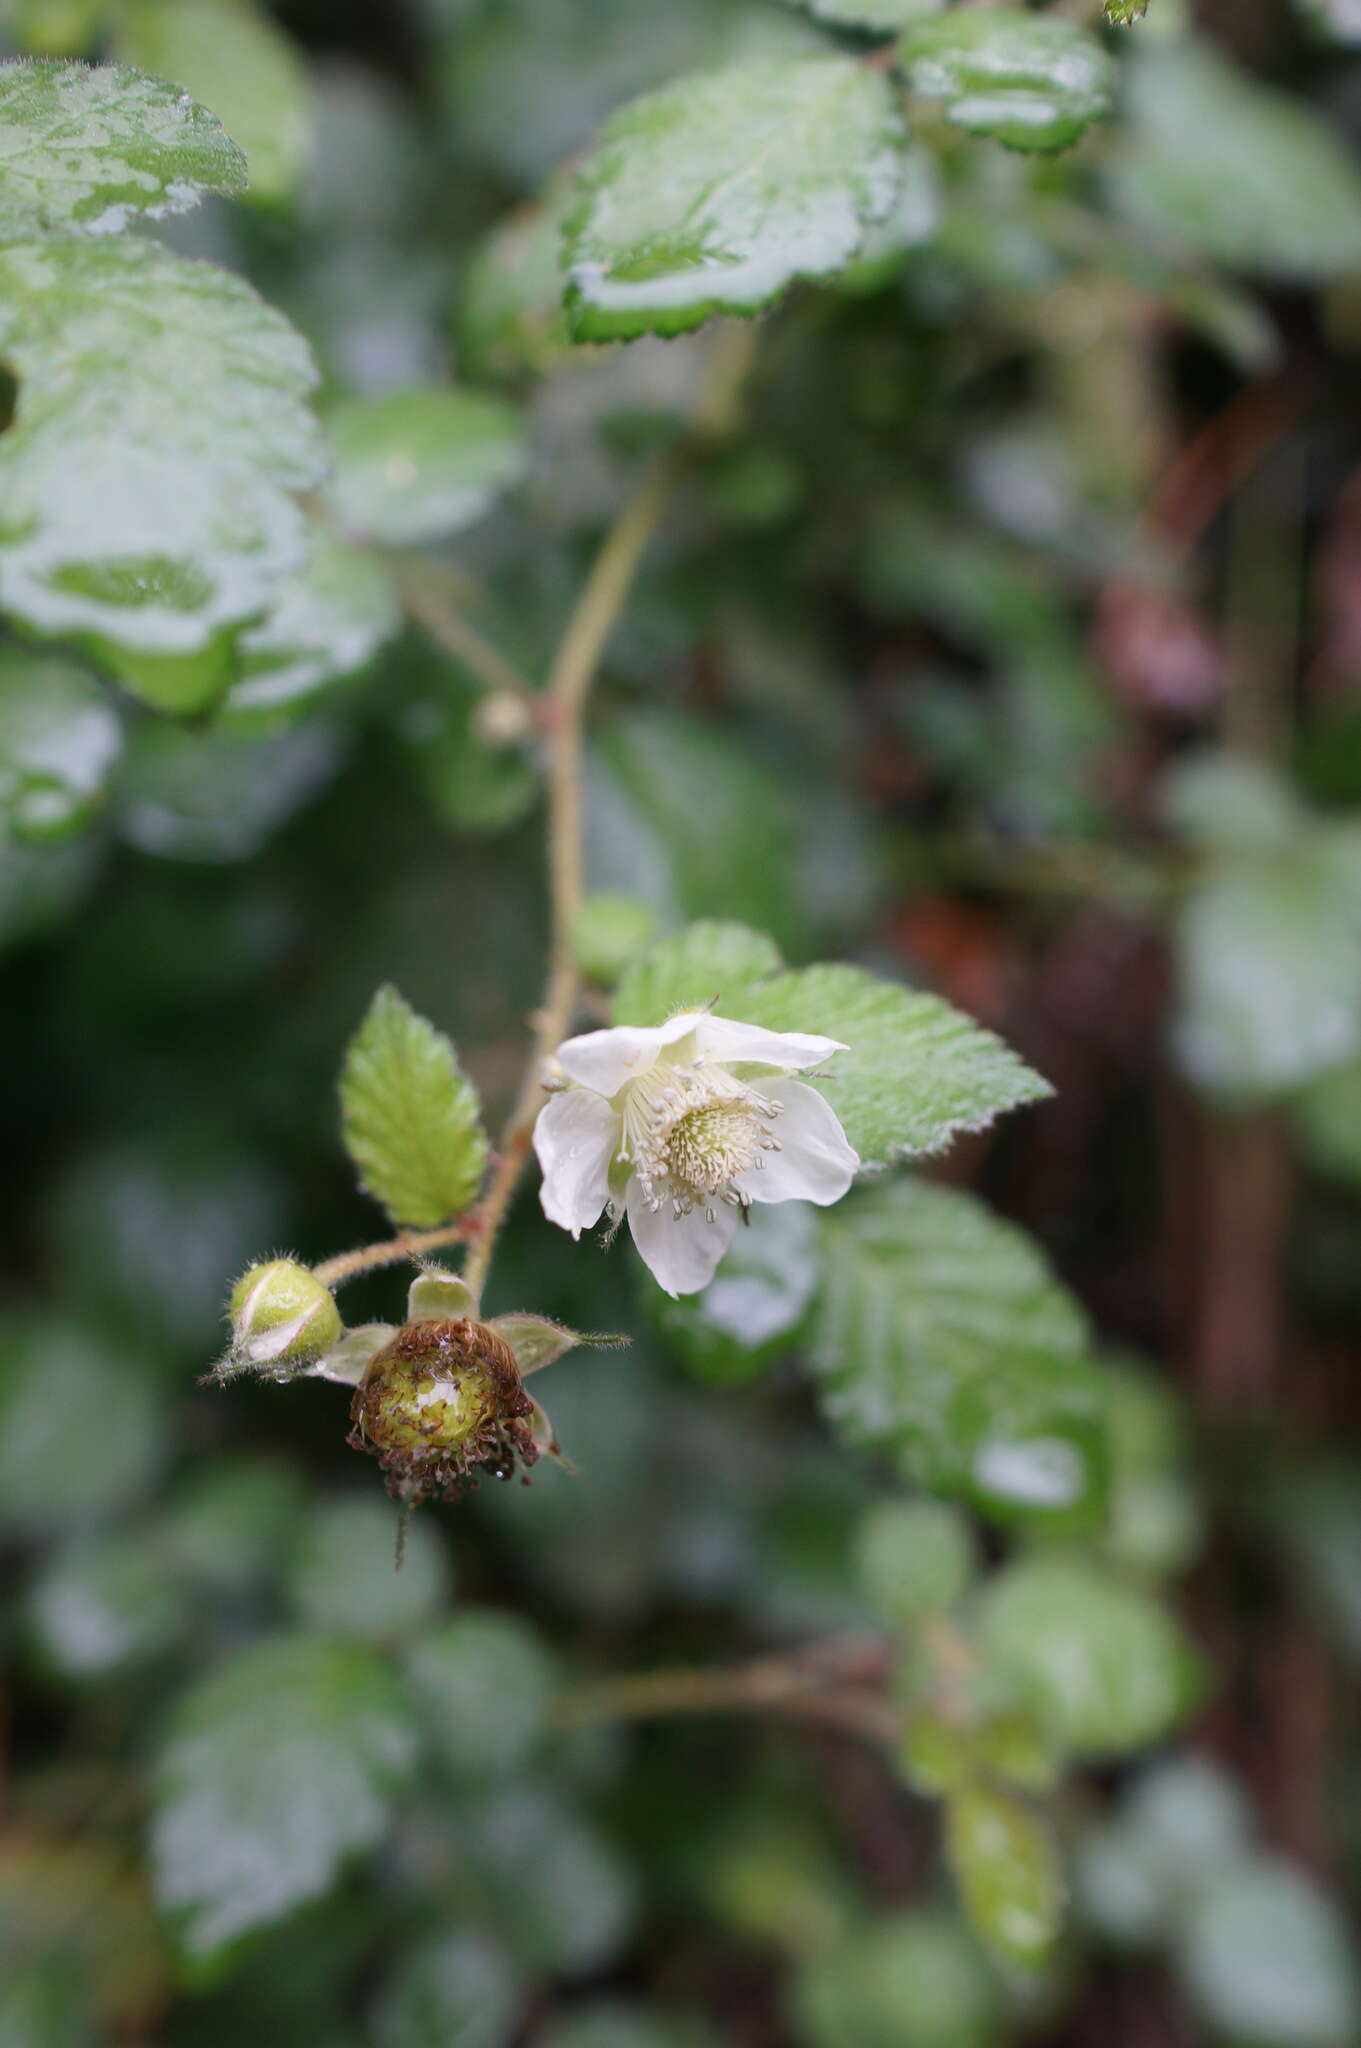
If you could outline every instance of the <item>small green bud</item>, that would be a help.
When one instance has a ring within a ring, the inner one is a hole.
[[[230,1299],[232,1330],[231,1355],[233,1362],[262,1368],[312,1365],[333,1347],[343,1335],[343,1322],[331,1293],[309,1268],[296,1260],[282,1258],[252,1266],[237,1282]]]
[[[656,933],[657,918],[648,904],[625,893],[608,892],[591,895],[579,906],[573,936],[578,961],[587,978],[605,987],[613,987],[641,952],[647,948]]]
[[[413,1505],[436,1492],[454,1500],[483,1473],[503,1479],[512,1477],[518,1462],[528,1468],[540,1453],[527,1420],[533,1412],[512,1350],[492,1328],[470,1318],[410,1322],[374,1358],[351,1406],[351,1445],[377,1454],[394,1495]]]
[[[1127,27],[1132,25],[1143,18],[1147,10],[1148,0],[1105,0],[1105,9],[1107,20],[1114,26]]]

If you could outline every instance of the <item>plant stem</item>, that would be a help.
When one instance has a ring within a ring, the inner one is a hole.
[[[843,1683],[830,1683],[798,1658],[771,1658],[743,1666],[713,1670],[678,1667],[610,1679],[575,1688],[562,1695],[557,1706],[558,1725],[570,1727],[597,1721],[640,1720],[687,1714],[724,1713],[772,1713],[837,1727],[879,1745],[892,1746],[900,1733],[900,1717],[882,1693]]]
[[[441,590],[409,573],[400,576],[401,594],[406,611],[422,625],[439,646],[461,663],[479,684],[493,694],[513,697],[531,712],[535,721],[542,717],[547,700],[481,632],[469,622]]]
[[[605,539],[560,645],[545,692],[550,745],[548,772],[548,861],[551,897],[551,933],[548,977],[521,1086],[501,1138],[496,1169],[473,1222],[475,1232],[464,1276],[475,1297],[480,1296],[498,1234],[523,1170],[542,1093],[544,1063],[568,1031],[580,987],[573,932],[584,889],[582,754],[585,707],[604,649],[670,495],[677,469],[671,456],[654,458]]]
[[[469,1224],[465,1219],[429,1231],[404,1233],[393,1239],[354,1249],[319,1264],[312,1269],[323,1285],[333,1288],[363,1273],[411,1260],[417,1260],[429,1253],[462,1242],[469,1233]]]

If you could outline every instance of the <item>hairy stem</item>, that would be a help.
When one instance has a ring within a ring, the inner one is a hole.
[[[883,1694],[861,1686],[833,1681],[797,1657],[767,1659],[743,1666],[713,1670],[678,1667],[610,1679],[574,1688],[561,1696],[556,1713],[560,1725],[570,1727],[598,1721],[638,1720],[707,1713],[770,1713],[836,1727],[882,1746],[894,1745],[900,1732],[900,1717]]]
[[[605,539],[560,645],[546,691],[550,745],[548,773],[548,859],[551,897],[551,934],[548,977],[521,1086],[501,1138],[496,1169],[474,1220],[474,1235],[464,1277],[476,1297],[481,1292],[499,1231],[523,1170],[542,1093],[544,1063],[570,1027],[580,985],[573,933],[584,887],[582,756],[585,707],[601,658],[647,546],[663,514],[675,477],[675,464],[670,457],[654,458]]]
[[[325,1285],[333,1288],[358,1275],[409,1260],[415,1261],[436,1250],[451,1247],[465,1240],[469,1233],[469,1225],[464,1219],[433,1230],[404,1233],[393,1239],[354,1249],[319,1264],[313,1268],[316,1277]]]

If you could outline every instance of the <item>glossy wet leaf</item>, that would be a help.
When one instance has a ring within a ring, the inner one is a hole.
[[[297,186],[309,147],[310,127],[305,67],[296,47],[266,11],[244,0],[133,0],[119,24],[117,48],[127,61],[194,94],[211,108],[243,150],[249,166],[248,196],[257,201],[277,202],[288,198]]]
[[[320,528],[310,533],[306,565],[285,581],[267,618],[243,632],[238,640],[236,675],[219,714],[219,725],[235,731],[268,730],[305,712],[331,685],[357,676],[401,627],[401,610],[390,573],[371,550],[348,546]]]
[[[208,1955],[329,1890],[351,1857],[376,1845],[388,1825],[391,1799],[406,1784],[414,1758],[413,1733],[391,1671],[360,1645],[293,1635],[259,1643],[214,1668],[180,1697],[155,1772],[152,1850],[157,1896],[191,1955]]]
[[[347,1052],[340,1084],[343,1140],[366,1188],[398,1224],[428,1229],[451,1219],[469,1204],[479,1185],[489,1150],[476,1095],[460,1068],[452,1042],[416,1013],[391,986],[380,989]]]
[[[117,233],[138,216],[157,218],[193,208],[204,190],[235,192],[245,184],[245,158],[218,118],[172,84],[123,67],[44,61],[0,63],[0,240],[10,241],[53,230],[99,235]]]
[[[468,1928],[434,1934],[406,1954],[397,1954],[374,2005],[372,2037],[378,2048],[429,2048],[437,2041],[444,2048],[507,2048],[518,2033],[527,1988],[505,1948],[489,1935]]]
[[[401,1571],[394,1570],[399,1511],[380,1494],[324,1502],[315,1508],[295,1540],[285,1573],[286,1592],[300,1624],[318,1631],[380,1642],[409,1637],[448,1605],[451,1575],[439,1531],[424,1521],[414,1521],[407,1533]]]
[[[29,1639],[46,1666],[70,1682],[87,1684],[113,1673],[140,1667],[164,1655],[183,1634],[188,1617],[185,1593],[168,1572],[163,1552],[149,1535],[138,1533],[68,1546],[34,1582],[26,1616]]]
[[[1005,1520],[1085,1524],[1102,1496],[1106,1469],[1101,1383],[1086,1358],[1086,1329],[1078,1307],[1055,1280],[1032,1241],[963,1193],[910,1181],[892,1183],[828,1211],[823,1227],[825,1281],[815,1324],[812,1356],[830,1422],[848,1441],[893,1455],[908,1478],[931,1490],[967,1495],[980,1509]]]
[[[722,311],[751,313],[773,300],[793,279],[830,276],[854,255],[870,225],[888,212],[898,188],[903,128],[886,79],[845,58],[829,57],[756,61],[678,80],[615,114],[579,175],[580,200],[567,225],[568,304],[573,332],[581,340],[628,338],[647,332],[677,334]]]
[[[1111,61],[1099,43],[1076,25],[1056,17],[1007,8],[968,7],[925,18],[907,29],[898,48],[911,88],[922,96],[944,101],[947,118],[959,127],[1024,151],[1051,151],[1074,144],[1091,124],[1110,110],[1113,75]]]
[[[0,648],[0,813],[17,839],[29,844],[46,844],[67,837],[89,823],[101,801],[109,771],[122,746],[121,725],[106,692],[77,666],[16,647]]]
[[[825,965],[784,973],[744,996],[742,1019],[773,1029],[819,1033],[842,1042],[848,1049],[827,1059],[825,1074],[808,1077],[832,1105],[865,1167],[943,1151],[955,1133],[985,1129],[1000,1114],[1047,1098],[1050,1086],[994,1036],[937,996],[907,989],[851,966]]]
[[[527,468],[524,432],[518,411],[497,397],[469,390],[433,386],[395,391],[349,401],[336,408],[327,418],[336,466],[325,495],[335,515],[347,532],[393,547],[425,544],[451,537],[484,515],[498,495],[520,480]]]
[[[1194,1697],[1199,1668],[1180,1630],[1160,1602],[1112,1569],[1078,1558],[1038,1556],[1013,1563],[989,1583],[981,1607],[981,1639],[991,1670],[1045,1714],[1067,1751],[1081,1757],[1111,1757],[1129,1754],[1166,1736],[1182,1717]]]
[[[432,1753],[462,1782],[485,1785],[489,1779],[508,1776],[527,1764],[547,1732],[556,1681],[551,1658],[529,1625],[517,1616],[479,1608],[423,1631],[406,1658],[408,1683]]]
[[[0,1323],[0,1526],[20,1536],[65,1531],[100,1522],[124,1510],[148,1490],[165,1451],[166,1419],[162,1405],[119,1348],[97,1342],[82,1326],[46,1319]]]
[[[317,721],[255,740],[232,729],[210,732],[177,724],[145,721],[132,733],[113,781],[113,809],[120,836],[141,852],[170,860],[227,864],[248,859],[326,784],[338,764],[337,736]]]
[[[754,1205],[746,1226],[738,1232],[713,1279],[700,1294],[672,1299],[651,1286],[646,1291],[646,1304],[669,1348],[698,1379],[723,1385],[749,1379],[797,1345],[819,1285],[822,1267],[817,1217],[809,1204]]]
[[[1305,1873],[1280,1860],[1263,1858],[1212,1885],[1181,1926],[1180,1965],[1183,1979],[1208,2025],[1228,2039],[1261,2048],[1345,2048],[1361,2031],[1361,1983],[1350,1932],[1336,1905]]]
[[[1184,1070],[1203,1088],[1233,1099],[1263,1099],[1285,1093],[1352,1059],[1361,1047],[1361,920],[1356,891],[1361,875],[1361,848],[1343,833],[1221,861],[1186,895],[1175,931],[1181,978],[1173,1043]]]
[[[784,964],[772,938],[747,926],[706,920],[692,924],[648,949],[624,975],[615,995],[612,1011],[613,1024],[659,1024],[677,1009],[712,1005],[720,1015],[745,1019],[744,1000],[749,990],[779,974]]]
[[[814,18],[834,25],[864,29],[887,34],[904,28],[922,16],[937,11],[947,0],[802,0]]]
[[[0,247],[0,352],[19,380],[17,418],[0,439],[0,606],[38,632],[87,637],[115,667],[128,655],[130,686],[165,708],[196,710],[226,686],[228,670],[191,666],[225,632],[266,611],[285,578],[303,560],[303,528],[293,494],[318,480],[321,440],[306,403],[315,372],[302,339],[241,280],[145,242],[68,239]]]
[[[1349,273],[1361,266],[1361,174],[1342,137],[1321,112],[1259,83],[1205,43],[1178,42],[1160,51],[1146,50],[1131,69],[1130,138],[1116,171],[1116,193],[1124,213],[1165,242],[1265,276],[1304,280]]]
[[[1057,1845],[1048,1822],[1020,1797],[985,1784],[974,1784],[953,1793],[946,1806],[947,1849],[955,1878],[971,1921],[991,1947],[1012,1962],[1031,1967],[1044,1961],[1057,1939],[1062,1923],[1065,1888]]]
[[[619,1953],[633,1928],[637,1904],[635,1872],[592,1821],[553,1790],[523,1780],[463,1811],[459,1831],[474,1886],[518,1958],[533,1967],[570,1978],[594,1975]]]

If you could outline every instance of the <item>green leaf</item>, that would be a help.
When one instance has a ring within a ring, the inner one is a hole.
[[[1311,1081],[1294,1106],[1295,1129],[1305,1158],[1313,1169],[1353,1191],[1361,1188],[1361,1060],[1354,1060]]]
[[[167,1410],[124,1355],[96,1344],[82,1328],[53,1321],[0,1323],[0,1527],[20,1535],[55,1533],[115,1516],[149,1489],[163,1453]],[[87,1419],[91,1427],[73,1427],[73,1419]]]
[[[381,2048],[487,2048],[507,2048],[519,2033],[526,1990],[517,1970],[502,1948],[482,1933],[461,1930],[432,1936],[402,1959],[390,1973],[375,2005],[372,2039]]]
[[[947,0],[802,0],[804,4],[816,18],[837,25],[889,33],[905,28],[923,15],[936,12]]]
[[[562,363],[572,346],[564,302],[563,233],[566,217],[575,199],[575,183],[569,174],[555,179],[541,201],[516,210],[473,249],[464,277],[458,313],[459,362],[476,374],[506,379],[552,371]]]
[[[1235,1100],[1260,1100],[1279,1096],[1352,1059],[1361,1048],[1361,921],[1355,899],[1356,848],[1348,839],[1314,836],[1290,848],[1222,860],[1190,891],[1181,906],[1175,935],[1180,974],[1174,1045],[1183,1068],[1200,1087]]]
[[[1253,1866],[1235,1871],[1196,1902],[1181,1925],[1180,1972],[1199,2014],[1215,2033],[1240,2042],[1270,2043],[1272,2048],[1342,2048],[1361,2034],[1361,1981],[1348,1925],[1332,1900],[1302,1872],[1275,1858],[1260,1858]]]
[[[401,610],[390,573],[371,550],[349,547],[319,528],[310,533],[306,564],[283,583],[268,617],[239,636],[237,675],[219,713],[219,724],[241,732],[271,729],[310,709],[331,684],[356,676],[401,626]]]
[[[475,1092],[460,1068],[453,1044],[407,1005],[394,987],[380,989],[347,1052],[341,1080],[342,1134],[366,1190],[387,1209],[396,1224],[430,1229],[456,1216],[476,1195],[489,1151]]]
[[[981,1607],[980,1637],[991,1671],[1046,1715],[1068,1752],[1079,1757],[1112,1757],[1132,1753],[1160,1739],[1176,1725],[1192,1702],[1199,1667],[1173,1620],[1154,1598],[1109,1569],[1080,1559],[1038,1557],[1010,1564],[990,1582]]]
[[[335,456],[335,471],[325,493],[335,516],[349,532],[392,547],[422,545],[451,537],[484,515],[498,495],[520,480],[527,466],[524,434],[519,412],[499,398],[468,390],[432,387],[393,391],[348,401],[334,409],[328,420]]]
[[[460,1841],[472,1882],[517,1956],[536,1969],[564,1976],[592,1976],[617,1954],[633,1927],[637,1885],[629,1865],[582,1813],[545,1788],[522,1781],[463,1811],[460,1817]]]
[[[741,1019],[771,1028],[821,1034],[842,1041],[849,1049],[828,1059],[826,1077],[813,1080],[835,1110],[866,1167],[938,1152],[959,1132],[984,1129],[1001,1113],[1048,1097],[1052,1089],[998,1039],[934,995],[912,991],[851,966],[821,965],[784,974],[744,996]]]
[[[103,692],[79,667],[12,647],[0,648],[0,814],[17,840],[31,845],[63,840],[89,823],[102,798],[107,775],[122,746],[121,724]]]
[[[947,1846],[956,1881],[972,1923],[990,1946],[1008,1960],[1032,1967],[1045,1960],[1060,1933],[1066,1892],[1058,1850],[1050,1826],[1021,1798],[981,1783],[956,1791],[946,1805]]]
[[[700,921],[659,942],[624,975],[613,1000],[613,1024],[656,1025],[678,1010],[712,1004],[721,1015],[745,1017],[741,1004],[751,989],[779,974],[783,965],[778,949],[767,935],[740,924]]]
[[[606,125],[598,147],[580,171],[580,203],[567,222],[568,304],[573,333],[581,341],[685,332],[717,312],[753,313],[797,279],[829,276],[850,261],[870,224],[887,214],[898,187],[904,129],[887,80],[849,59],[829,56],[754,61],[684,78],[627,106]]]
[[[0,63],[0,240],[8,241],[57,229],[107,235],[123,228],[137,215],[159,218],[193,208],[203,190],[234,192],[245,184],[245,158],[215,116],[168,84],[121,67],[41,61]]]
[[[37,1652],[49,1667],[71,1681],[86,1682],[143,1665],[163,1655],[179,1638],[187,1622],[183,1596],[166,1571],[159,1545],[139,1532],[73,1545],[66,1549],[33,1584],[27,1612],[28,1629]]]
[[[1180,40],[1164,49],[1145,48],[1131,70],[1129,141],[1116,171],[1116,193],[1124,213],[1165,242],[1268,277],[1305,280],[1345,274],[1361,266],[1361,175],[1342,137],[1300,99],[1270,90],[1242,72],[1208,43]]]
[[[324,1503],[313,1512],[301,1532],[288,1563],[286,1578],[288,1598],[302,1625],[335,1636],[350,1636],[381,1642],[407,1637],[448,1604],[451,1577],[445,1551],[434,1529],[422,1519],[414,1520],[408,1529],[401,1571],[394,1570],[399,1516],[393,1504],[374,1494]]]
[[[874,1507],[861,1524],[856,1541],[856,1573],[869,1603],[889,1621],[899,1626],[954,1607],[971,1585],[978,1567],[977,1547],[970,1524],[958,1510],[941,1502],[887,1500]]]
[[[794,1983],[794,2004],[808,2048],[994,2048],[1004,2036],[1002,1992],[984,1952],[957,1915],[935,1908],[900,1912],[855,1924],[848,1938],[802,1962]]]
[[[158,1901],[178,1920],[183,1945],[191,1955],[210,1955],[249,1931],[269,1925],[332,1887],[349,1857],[377,1845],[388,1825],[389,1801],[407,1780],[415,1758],[412,1731],[391,1673],[366,1648],[338,1642],[292,1636],[260,1643],[215,1670],[182,1695],[155,1774],[152,1852]]]
[[[116,668],[123,653],[175,662],[202,655],[225,630],[265,612],[284,578],[303,558],[303,521],[291,494],[317,482],[323,460],[319,434],[305,401],[315,377],[306,345],[242,280],[144,242],[71,240],[0,247],[0,352],[19,380],[16,418],[0,440],[0,606],[42,633],[86,636]],[[129,679],[148,699],[182,711],[200,708],[229,680],[226,668],[183,677],[168,669],[164,690],[133,668]]]
[[[917,22],[901,38],[899,53],[914,92],[944,101],[947,118],[959,127],[1024,151],[1047,151],[1068,147],[1110,109],[1113,75],[1111,61],[1098,42],[1070,21],[1008,8],[968,7]]]
[[[962,1193],[908,1180],[887,1185],[829,1211],[823,1226],[825,1282],[811,1352],[830,1420],[850,1442],[895,1454],[906,1476],[929,1490],[963,1494],[997,1518],[1061,1526],[1088,1522],[1105,1486],[1105,1436],[1101,1382],[1087,1361],[1084,1320],[1029,1239]]]
[[[462,1614],[434,1630],[426,1629],[407,1656],[407,1673],[413,1695],[420,1707],[431,1749],[459,1779],[475,1784],[513,1775],[527,1764],[546,1734],[556,1681],[552,1661],[531,1629],[516,1616],[483,1610]]]
[[[821,1253],[817,1217],[810,1204],[755,1205],[733,1242],[712,1282],[698,1294],[672,1299],[653,1286],[644,1290],[647,1309],[670,1346],[693,1375],[712,1384],[732,1384],[754,1377],[774,1358],[793,1349],[806,1323],[821,1277]]]
[[[293,43],[267,14],[240,0],[133,0],[118,31],[118,50],[126,60],[187,90],[211,106],[244,151],[249,165],[249,197],[274,203],[289,198],[297,186],[311,139],[305,68]]]

